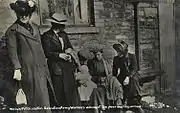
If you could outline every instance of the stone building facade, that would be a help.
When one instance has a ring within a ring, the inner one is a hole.
[[[112,62],[113,56],[117,53],[112,49],[112,45],[119,40],[125,40],[129,44],[129,48],[130,52],[135,53],[135,32],[134,25],[135,27],[134,18],[134,8],[132,3],[129,3],[125,0],[36,0],[38,7],[36,12],[33,17],[32,21],[38,24],[42,33],[49,29],[49,23],[46,22],[44,18],[47,18],[52,11],[61,12],[65,12],[68,16],[69,20],[69,24],[66,30],[73,45],[76,50],[87,48],[92,48],[96,46],[104,46],[105,50],[104,54],[105,58]],[[162,43],[160,39],[159,26],[160,23],[158,19],[159,19],[158,2],[153,2],[143,3],[143,2],[138,5],[139,12],[138,10],[139,22],[140,26],[139,27],[139,60],[140,69],[143,74],[147,76],[157,74],[156,71],[160,70],[161,64],[165,62],[165,58],[163,62],[162,61],[160,55],[161,48],[160,43]],[[15,16],[13,12],[9,7],[9,3],[15,0],[0,0],[0,20],[2,20],[0,23],[0,37],[3,37],[4,33],[9,26],[15,21]],[[158,80],[153,84],[149,85],[145,88],[155,88],[154,86],[158,87],[159,82]],[[171,73],[171,69],[163,68],[169,70],[169,74]],[[147,93],[152,93],[150,92],[144,92]]]

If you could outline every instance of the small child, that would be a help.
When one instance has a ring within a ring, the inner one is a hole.
[[[97,85],[92,81],[91,80],[91,76],[89,72],[89,70],[87,66],[87,62],[89,58],[90,59],[94,57],[93,56],[88,50],[82,50],[78,52],[78,55],[81,65],[79,68],[79,72],[75,74],[76,76],[76,80],[78,80],[81,85],[78,88],[78,89],[80,96],[81,101],[89,101],[94,88],[97,88]]]

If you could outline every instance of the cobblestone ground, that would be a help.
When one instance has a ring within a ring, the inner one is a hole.
[[[156,96],[151,96],[143,97],[142,100],[146,102],[143,102],[143,108],[145,109],[145,113],[180,113],[180,97],[179,97],[175,95],[170,95],[160,94],[162,95],[158,95],[155,97]]]

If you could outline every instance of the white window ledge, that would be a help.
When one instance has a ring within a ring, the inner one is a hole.
[[[76,27],[68,27],[64,30],[68,33],[67,34],[73,35],[74,34],[96,34],[100,32],[100,28],[96,27],[90,27],[82,26],[78,26]],[[44,25],[46,26],[40,26],[41,33],[42,33],[48,30],[49,28],[50,30],[50,26]]]
[[[66,28],[65,31],[69,34],[94,34],[99,33],[100,29],[99,31],[99,28],[95,27],[73,27],[69,28]]]

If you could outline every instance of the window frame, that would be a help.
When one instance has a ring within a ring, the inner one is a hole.
[[[73,17],[72,23],[67,25],[69,27],[95,27],[95,17],[94,13],[95,15],[94,8],[94,0],[87,0],[87,4],[88,18],[87,23],[77,23],[75,22],[74,7],[74,3],[72,9],[73,9],[72,12],[73,14],[72,17],[73,15],[72,19]],[[48,26],[48,25],[45,20],[45,19],[49,18],[50,14],[51,15],[58,10],[58,7],[56,7],[57,4],[56,5],[56,0],[49,1],[47,0],[48,8],[49,12],[44,12],[46,11],[41,10],[41,8],[38,9],[38,11],[40,15],[40,26]],[[39,1],[41,0],[38,0],[38,7],[41,7],[41,3]],[[51,7],[55,7],[56,8],[49,8]],[[51,4],[49,3],[50,1],[51,3]],[[77,0],[80,1],[82,0]]]

